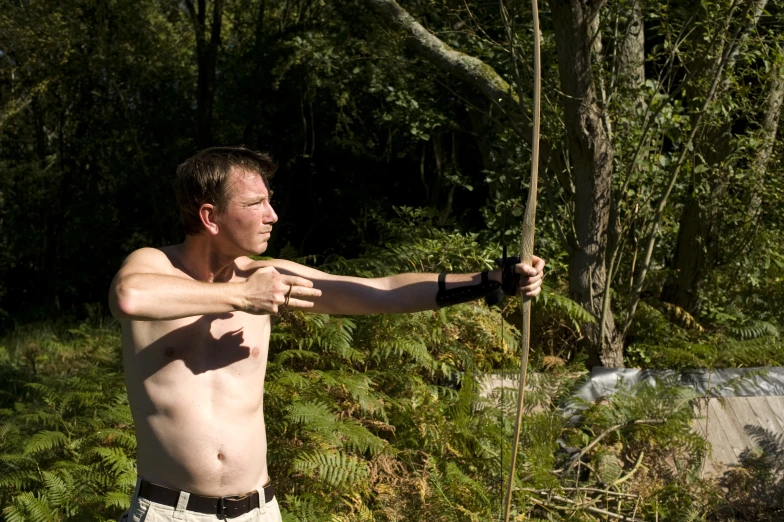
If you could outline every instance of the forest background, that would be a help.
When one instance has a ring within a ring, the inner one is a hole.
[[[474,271],[491,268],[503,245],[516,252],[530,166],[533,25],[528,2],[515,1],[411,0],[138,0],[0,0],[0,431],[0,520],[109,520],[126,508],[135,477],[135,444],[119,359],[118,325],[107,316],[107,286],[124,257],[136,248],[181,242],[183,236],[171,187],[175,166],[202,147],[240,144],[273,154],[280,167],[272,182],[278,221],[267,255],[298,260],[335,273],[375,276],[402,271]],[[779,469],[784,443],[769,432],[758,434],[761,452],[747,455],[746,467],[709,480],[698,473],[708,445],[690,430],[696,398],[676,387],[646,388],[585,407],[578,421],[561,413],[573,386],[594,365],[676,369],[783,365],[784,352],[778,331],[784,323],[784,281],[782,141],[778,129],[784,90],[781,1],[550,0],[541,3],[543,74],[542,145],[536,253],[548,260],[546,290],[534,305],[532,365],[540,372],[524,427],[514,513],[548,520],[613,518],[774,520],[781,513]],[[512,425],[506,417],[513,392],[480,395],[477,384],[484,373],[516,373],[517,299],[498,309],[475,304],[401,317],[347,318],[284,314],[273,332],[265,410],[270,426],[270,460],[287,520],[488,520],[498,516]]]

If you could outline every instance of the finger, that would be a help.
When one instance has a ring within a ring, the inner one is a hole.
[[[283,276],[281,281],[287,285],[298,287],[304,287],[311,288],[314,286],[312,281],[301,277],[295,276]]]
[[[542,284],[541,280],[536,282],[532,283],[525,286],[521,287],[521,292],[527,295],[531,292],[535,291],[541,288]]]
[[[543,271],[543,270],[545,266],[545,260],[541,258],[536,256],[532,256],[532,263],[535,269],[539,272]]]
[[[313,288],[297,287],[292,287],[291,297],[318,297],[322,295],[322,291],[318,289]]]
[[[537,274],[537,270],[530,265],[523,263],[515,265],[515,272],[529,276],[533,276]]]
[[[291,298],[287,307],[290,308],[295,308],[304,309],[313,307],[315,303],[308,301],[299,299]]]
[[[536,274],[536,275],[528,277],[525,281],[522,282],[525,284],[530,284],[543,280],[544,274],[540,272]]]

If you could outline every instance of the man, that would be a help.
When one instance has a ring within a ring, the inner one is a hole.
[[[521,289],[532,297],[540,292],[544,261],[534,257],[534,267],[510,263],[503,278],[500,269],[486,274],[406,274],[374,279],[330,275],[293,262],[281,260],[255,261],[246,256],[264,253],[277,216],[271,205],[268,178],[276,169],[268,156],[245,149],[224,147],[204,150],[180,165],[177,172],[176,192],[187,235],[184,243],[159,249],[143,248],[130,254],[111,283],[109,302],[113,315],[121,320],[126,383],[137,435],[139,480],[128,512],[122,516],[128,521],[191,520],[281,521],[281,516],[267,472],[263,393],[272,315],[285,308],[330,314],[365,314],[415,312],[475,299],[496,291],[502,278],[509,294]]]

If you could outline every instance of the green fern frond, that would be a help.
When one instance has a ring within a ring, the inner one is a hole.
[[[69,488],[64,479],[49,471],[42,471],[43,481],[46,488],[46,495],[52,506],[60,506],[69,498]]]
[[[541,301],[541,305],[546,309],[550,309],[561,313],[575,325],[579,325],[587,323],[595,324],[597,320],[592,314],[583,308],[580,304],[565,296],[559,294],[544,285],[537,304]]]
[[[281,504],[281,511],[283,522],[309,522],[317,520],[323,512],[319,508],[323,503],[322,499],[314,498],[309,498],[297,495],[285,495]]]
[[[51,401],[55,401],[57,397],[57,394],[47,386],[41,383],[33,382],[25,383],[25,387],[33,390],[39,393],[42,397]]]
[[[312,384],[311,380],[307,378],[302,374],[295,372],[286,370],[282,370],[277,373],[268,377],[268,381],[265,386],[266,390],[266,394],[276,395],[278,390],[302,390],[306,389]]]
[[[779,336],[779,331],[773,324],[763,321],[755,321],[751,324],[742,326],[728,328],[728,331],[735,337],[743,341],[765,337],[770,337],[774,338]]]
[[[111,470],[116,476],[136,468],[133,461],[129,459],[124,450],[118,447],[98,447],[90,450],[102,458],[102,460]]]
[[[100,439],[102,443],[107,444],[115,443],[124,448],[131,451],[135,451],[137,446],[137,442],[135,434],[128,431],[115,428],[103,428],[96,431],[95,435]]]
[[[431,367],[434,361],[426,345],[418,340],[406,338],[400,338],[398,339],[392,339],[379,342],[373,347],[373,360],[378,361],[389,358],[392,356],[400,357],[407,356],[416,362],[427,367]]]
[[[68,441],[67,435],[59,431],[51,431],[45,430],[37,433],[32,436],[29,442],[24,446],[24,455],[31,455],[51,450],[56,447],[61,447],[67,445]]]
[[[338,486],[344,483],[355,483],[368,477],[368,470],[365,462],[339,451],[328,451],[309,454],[298,457],[294,462],[293,470],[310,475],[317,474],[318,480],[333,486]]]
[[[137,477],[137,472],[135,466],[134,469],[129,469],[122,472],[117,475],[114,482],[117,487],[122,487],[129,491],[133,491],[136,483]]]
[[[7,487],[19,490],[25,490],[30,488],[40,480],[40,476],[34,468],[29,470],[12,470],[14,471],[4,470],[0,477],[0,487]],[[2,455],[0,458],[4,464],[8,462],[7,455]]]
[[[313,351],[300,349],[293,349],[291,350],[286,350],[280,353],[275,357],[274,362],[277,364],[284,364],[290,360],[317,360],[322,356],[318,353]]]
[[[128,491],[110,491],[103,496],[104,506],[107,507],[115,507],[125,511],[130,508],[130,496]]]
[[[342,421],[336,425],[336,431],[343,443],[343,446],[361,453],[369,452],[372,455],[376,455],[386,446],[386,442],[372,433],[366,428],[353,420],[349,419]]]
[[[449,483],[461,488],[467,489],[475,498],[479,498],[484,504],[489,504],[490,502],[485,485],[473,479],[466,474],[453,462],[447,462],[446,464],[445,477]]]
[[[50,522],[56,518],[55,512],[49,505],[44,496],[37,496],[31,492],[27,492],[19,495],[12,499],[13,506],[8,506],[4,511],[9,521],[19,520],[21,522]]]
[[[318,423],[324,425],[333,425],[336,421],[335,416],[327,405],[321,403],[307,402],[295,402],[287,408],[288,413],[287,418],[293,422],[311,425]]]

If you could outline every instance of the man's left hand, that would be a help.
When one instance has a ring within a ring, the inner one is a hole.
[[[521,274],[520,283],[520,292],[524,295],[531,297],[537,296],[541,291],[542,282],[544,275],[543,271],[545,264],[545,260],[536,256],[532,256],[532,265],[522,263],[515,265],[515,271]]]

